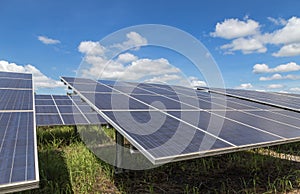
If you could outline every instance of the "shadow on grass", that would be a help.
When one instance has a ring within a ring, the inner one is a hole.
[[[240,152],[220,156],[203,158],[186,161],[167,164],[158,168],[144,171],[133,171],[126,173],[115,175],[114,182],[120,191],[128,193],[243,193],[286,192],[300,187],[300,163],[285,160],[257,154],[252,152]]]

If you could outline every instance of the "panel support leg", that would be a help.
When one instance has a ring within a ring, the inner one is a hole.
[[[115,132],[115,136],[116,146],[116,150],[115,167],[115,173],[118,174],[123,172],[122,165],[123,161],[124,149],[124,138],[116,129]]]

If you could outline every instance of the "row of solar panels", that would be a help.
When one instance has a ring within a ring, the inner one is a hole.
[[[272,105],[276,103],[280,105],[281,101],[276,101],[276,97],[272,98],[272,104],[267,101],[263,104],[253,100],[228,96],[221,93],[203,92],[183,87],[152,84],[121,82],[112,82],[110,83],[80,78],[76,78],[63,77],[61,79],[92,107],[150,160],[154,164],[160,164],[168,162],[212,155],[246,149],[295,141],[300,141],[300,127],[299,112],[295,111],[300,103],[300,98],[293,98],[290,105],[290,109]],[[266,100],[272,94],[267,94]]]
[[[178,86],[138,83],[106,81],[96,81],[88,79],[63,77],[62,81],[79,96],[43,95],[34,95],[31,74],[24,74],[0,72],[0,187],[0,192],[16,191],[38,187],[39,182],[36,137],[36,126],[63,125],[85,125],[109,123],[154,164],[161,164],[169,162],[230,152],[239,150],[278,144],[300,140],[300,122],[299,111],[300,97],[296,95],[286,95],[282,98],[278,96],[284,94],[275,94],[250,92],[241,90],[230,90],[224,91],[217,89],[208,89],[209,93]]]

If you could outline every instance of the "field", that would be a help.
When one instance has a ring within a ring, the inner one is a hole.
[[[22,192],[23,193],[277,193],[284,193],[288,192],[295,193],[300,190],[300,162],[297,162],[300,155],[300,143],[296,143],[270,147],[212,157],[203,158],[167,164],[154,169],[142,171],[131,171],[120,174],[114,174],[114,167],[105,163],[100,160],[91,152],[87,148],[81,140],[74,127],[55,127],[47,128],[41,127],[37,129],[40,176],[40,188],[35,190]]]

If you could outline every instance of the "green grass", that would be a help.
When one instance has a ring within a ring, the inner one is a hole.
[[[93,153],[89,151],[73,127],[53,127],[49,128],[38,128],[37,132],[38,136],[38,144],[40,176],[40,188],[35,190],[23,192],[24,193],[137,193],[283,193],[291,191],[296,193],[300,187],[300,163],[273,157],[268,155],[268,149],[260,149],[191,160],[167,164],[154,169],[139,171],[131,171],[116,175],[113,172],[114,168],[98,159]],[[292,155],[299,155],[300,142],[278,146],[270,147],[269,150]],[[90,131],[92,135],[86,135],[85,138],[96,141],[98,137],[102,137],[103,133],[99,131],[96,125],[90,128],[78,128],[79,133],[82,134],[86,131]],[[115,137],[112,129],[103,129],[111,138]],[[263,150],[267,154],[259,154]]]

